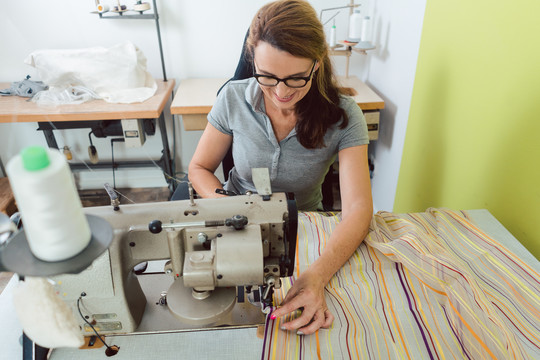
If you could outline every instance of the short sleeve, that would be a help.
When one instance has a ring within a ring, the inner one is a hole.
[[[341,99],[340,105],[345,111],[348,117],[348,124],[346,128],[341,131],[338,147],[338,151],[350,147],[369,144],[369,136],[366,121],[363,113],[360,108],[352,98],[347,96],[342,96]]]
[[[227,83],[220,91],[212,108],[208,115],[207,119],[209,123],[213,125],[216,129],[225,134],[233,136],[229,121],[230,117],[229,110],[229,103],[227,100],[231,95],[231,87]]]

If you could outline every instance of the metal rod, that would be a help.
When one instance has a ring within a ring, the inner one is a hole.
[[[3,177],[7,176],[6,169],[5,171],[4,165],[0,156],[0,170],[2,174],[2,178]]]
[[[339,11],[337,12],[324,23],[323,22],[323,26],[330,22],[330,21],[336,17],[339,13]]]
[[[153,161],[149,160],[134,160],[130,161],[114,161],[114,169],[125,168],[154,167],[156,162],[161,166],[161,160],[157,160]],[[101,162],[97,164],[81,163],[69,163],[70,169],[74,171],[88,170],[88,168],[95,169],[109,169],[113,166],[113,162]]]
[[[164,59],[163,52],[161,36],[159,22],[159,18],[158,11],[156,3],[156,0],[153,0],[154,12],[155,16],[155,20],[158,38],[158,39],[161,61],[163,76],[163,80],[167,82],[167,77],[166,75]]]
[[[176,223],[172,223],[166,224],[168,223],[162,223],[162,228],[164,229],[169,228],[173,229],[177,228],[194,227],[205,227],[206,225],[205,221],[201,221],[197,222],[190,222]]]
[[[190,206],[194,206],[196,205],[194,201],[194,193],[193,189],[192,184],[191,182],[188,182],[188,189],[190,201]]]
[[[361,6],[361,4],[353,4],[352,1],[351,0],[351,4],[343,6],[330,8],[326,8],[321,10],[320,15],[320,21],[322,21],[322,13],[325,11],[342,9],[346,8],[350,8],[351,10],[351,14],[353,8]]]
[[[52,129],[47,129],[43,130],[46,141],[49,147],[52,148],[59,149],[53,132]],[[40,125],[43,123],[39,122],[38,121],[38,125]],[[40,130],[39,127],[38,130]]]
[[[169,146],[167,133],[166,126],[164,119],[164,112],[162,112],[158,120],[158,124],[162,140],[163,148],[162,152],[163,157],[163,161],[162,168],[166,176],[166,180],[169,185],[172,194],[176,188],[176,182],[174,181],[175,175],[172,170],[170,150],[169,151]]]

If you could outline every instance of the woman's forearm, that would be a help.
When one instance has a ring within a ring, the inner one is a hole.
[[[348,214],[335,228],[322,254],[314,263],[310,265],[307,271],[316,272],[325,286],[329,282],[333,275],[345,264],[365,238],[369,230],[369,226],[372,215],[371,209],[364,210],[359,209]]]
[[[230,147],[232,142],[232,137],[221,132],[208,123],[198,144],[195,152],[189,165],[188,172],[190,181],[198,194],[202,197],[207,198],[224,196],[216,194],[215,190],[224,188],[221,183],[214,173]]]
[[[189,179],[198,195],[204,198],[210,198],[223,197],[224,195],[218,194],[214,191],[217,189],[222,189],[223,186],[217,177],[210,171],[206,169],[200,167],[194,166],[190,166],[189,173]]]

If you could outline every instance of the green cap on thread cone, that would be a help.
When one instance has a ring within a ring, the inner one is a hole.
[[[50,160],[46,149],[40,146],[32,146],[26,148],[22,150],[21,154],[23,166],[26,170],[31,171],[35,171],[40,170],[46,168],[50,164]]]

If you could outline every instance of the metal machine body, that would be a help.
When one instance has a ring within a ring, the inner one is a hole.
[[[261,314],[261,308],[235,302],[246,295],[241,289],[260,289],[261,302],[270,306],[274,287],[280,287],[280,277],[293,275],[297,226],[297,212],[295,202],[282,192],[263,197],[256,194],[210,199],[186,200],[154,203],[85,208],[85,213],[103,218],[113,227],[114,238],[109,249],[80,274],[53,276],[57,292],[73,309],[86,336],[94,333],[83,317],[101,334],[119,334],[136,332],[145,314],[160,312],[162,318],[166,312],[179,325],[171,328],[184,329],[208,328],[225,325],[235,326],[234,318],[250,319],[254,317],[242,313],[249,306]],[[133,269],[139,263],[164,259],[164,269],[160,274],[136,275]],[[143,331],[154,331],[151,320],[146,319]],[[168,290],[162,288],[171,284]],[[167,295],[160,293],[167,290]]]

